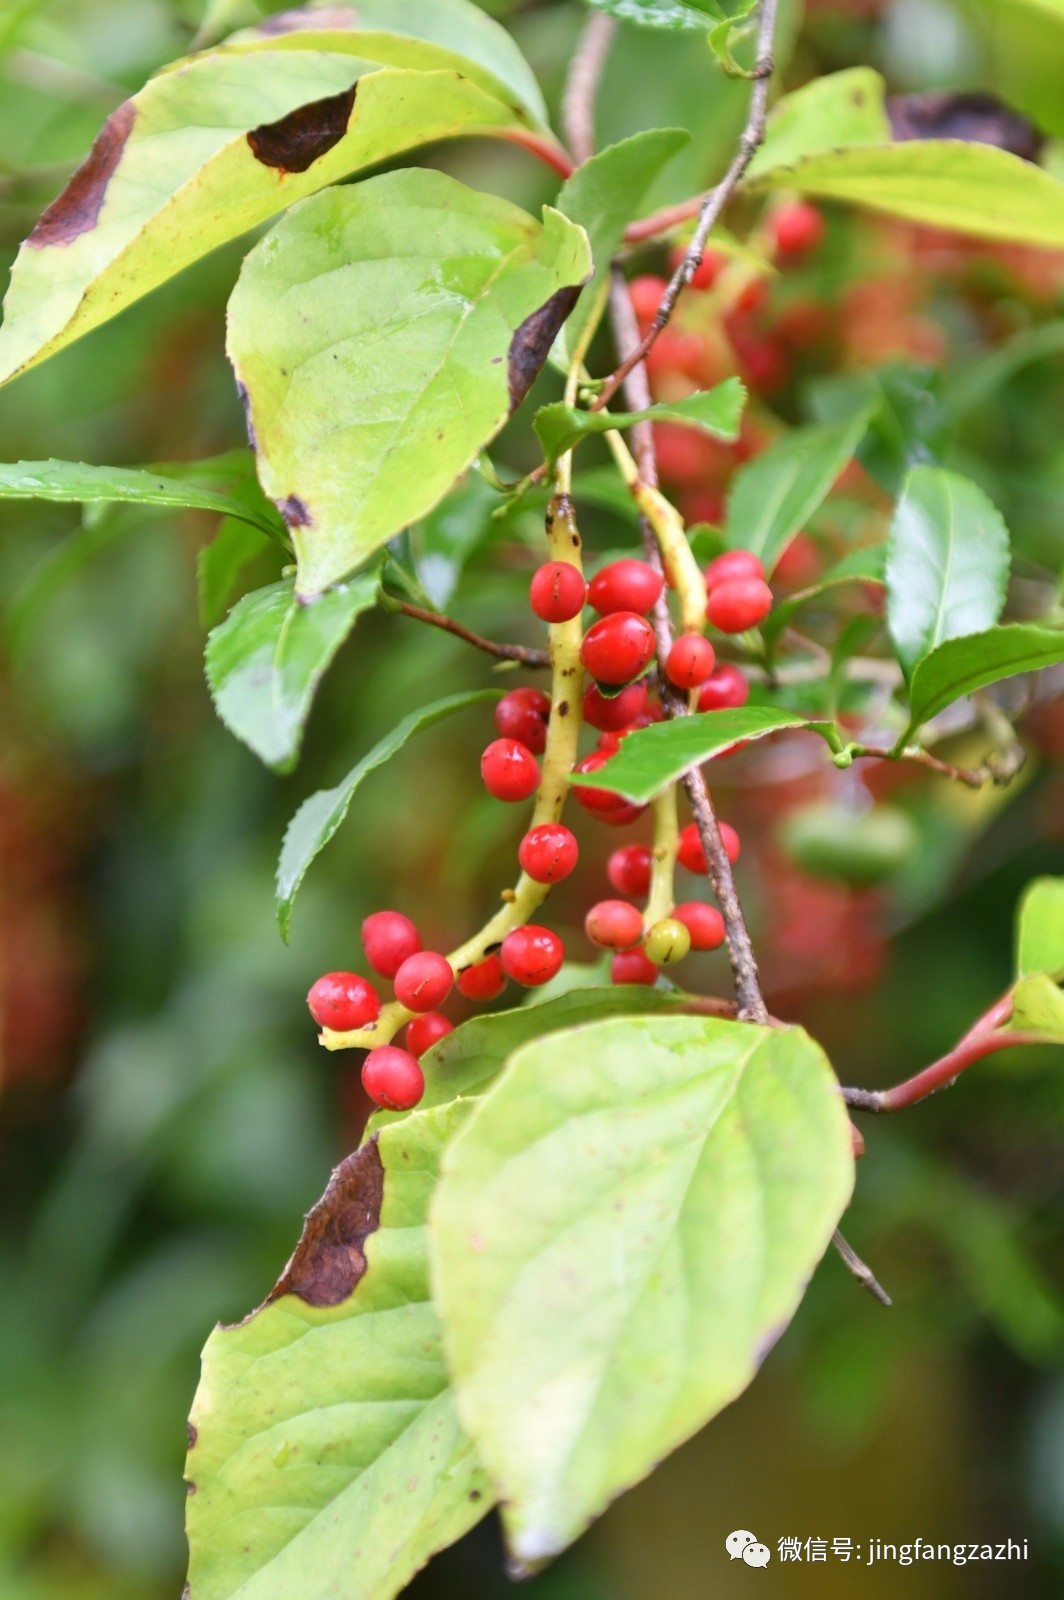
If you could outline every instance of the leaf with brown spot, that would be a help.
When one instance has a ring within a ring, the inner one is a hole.
[[[430,1299],[425,1223],[442,1149],[468,1112],[462,1103],[409,1115],[340,1165],[309,1221],[292,1260],[264,1305],[236,1327],[216,1329],[208,1341],[191,1421],[198,1438],[188,1469],[198,1487],[187,1503],[191,1593],[199,1600],[312,1600],[331,1592],[350,1600],[392,1600],[434,1551],[456,1540],[491,1508],[492,1492],[458,1423],[442,1358],[440,1325]],[[345,1276],[351,1287],[336,1299]]]
[[[0,382],[6,381],[100,324],[204,254],[260,224],[303,196],[427,142],[478,133],[496,137],[549,136],[541,97],[527,66],[506,31],[466,0],[406,0],[400,11],[383,0],[357,7],[357,27],[307,12],[302,25],[269,36],[255,29],[160,73],[109,118],[85,163],[42,217],[15,260],[0,333]]]
[[[347,90],[300,107],[275,122],[264,124],[248,132],[247,141],[256,159],[283,172],[304,172],[337,144],[347,131],[357,89],[357,82]]]
[[[344,577],[395,534],[431,511],[503,425],[545,358],[551,342],[591,268],[585,231],[548,206],[540,222],[503,199],[476,192],[441,173],[408,168],[315,196],[293,209],[247,256],[228,308],[228,351],[239,383],[246,388],[262,486],[287,517],[299,558],[297,592],[311,597]],[[309,510],[309,523],[292,517],[292,508]]]

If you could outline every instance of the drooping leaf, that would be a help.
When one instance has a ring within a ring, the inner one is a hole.
[[[548,460],[552,466],[562,454],[585,438],[645,421],[669,421],[698,427],[718,438],[730,441],[736,439],[747,392],[740,380],[732,376],[709,391],[700,391],[672,402],[662,402],[637,412],[590,412],[558,401],[541,407],[535,415],[534,426]]]
[[[309,604],[295,598],[290,578],[247,594],[208,637],[205,669],[215,705],[221,720],[269,766],[283,773],[295,766],[303,731],[319,682],[359,616],[376,604],[378,573],[367,572]]]
[[[708,30],[712,24],[720,22],[725,13],[717,0],[588,0],[592,6],[622,20],[644,27],[666,30]]]
[[[987,685],[1026,671],[1034,671],[1064,661],[1064,630],[1054,630],[1031,624],[1013,624],[994,627],[979,633],[950,640],[940,645],[916,664],[909,684],[910,722],[905,738],[956,700]]]
[[[456,694],[423,707],[406,717],[368,752],[335,788],[317,792],[304,801],[288,825],[277,870],[276,897],[278,920],[283,937],[287,939],[294,900],[307,871],[318,854],[333,837],[345,818],[354,794],[364,778],[398,752],[414,732],[472,704],[499,699],[501,690],[487,689]]]
[[[425,1223],[442,1148],[467,1113],[462,1103],[410,1114],[339,1165],[322,1200],[309,1215],[300,1244],[267,1302],[243,1323],[215,1330],[204,1351],[202,1377],[191,1415],[188,1461],[189,1592],[197,1600],[288,1600],[332,1593],[350,1600],[392,1600],[434,1552],[456,1540],[491,1508],[491,1488],[458,1421],[442,1356],[440,1324],[430,1296]]]
[[[1004,602],[1009,568],[1009,534],[1000,513],[976,483],[942,468],[917,466],[910,471],[895,509],[890,530],[886,573],[888,626],[899,660],[907,672],[945,640],[980,632],[996,622]]]
[[[737,472],[728,500],[725,532],[729,547],[749,549],[759,556],[770,575],[790,541],[821,503],[858,447],[868,422],[868,412],[859,411],[842,422],[795,429],[746,464]]]
[[[880,74],[867,67],[856,67],[819,77],[782,98],[775,104],[768,120],[765,139],[747,171],[748,182],[777,166],[789,164],[815,152],[857,144],[864,145],[890,141],[891,131],[884,104],[884,83]]]
[[[276,518],[268,508],[259,508],[246,496],[231,494],[189,477],[172,477],[164,471],[91,465],[53,460],[0,464],[0,499],[33,499],[82,504],[102,503],[152,505],[206,510],[239,519],[276,538],[280,529]],[[209,468],[211,463],[195,464]],[[220,471],[222,481],[228,474]]]
[[[885,580],[886,545],[878,544],[853,550],[843,557],[807,587],[776,603],[761,625],[762,637],[770,647],[801,610],[830,593],[835,587],[856,582],[882,584]]]
[[[1013,1010],[1009,1025],[1010,1029],[1041,1035],[1048,1042],[1064,1042],[1064,993],[1047,973],[1039,972],[1031,976],[1020,979],[1013,989]]]
[[[684,129],[651,129],[604,148],[577,169],[560,190],[555,205],[561,213],[586,230],[595,272],[563,330],[561,341],[569,354],[577,347],[585,330],[601,311],[607,293],[611,260],[622,240],[626,226],[643,205],[648,190],[672,156],[690,140],[690,134]]]
[[[647,802],[689,769],[705,762],[739,742],[757,739],[783,729],[804,728],[824,734],[828,725],[808,722],[803,716],[766,706],[748,705],[741,708],[707,712],[655,724],[627,735],[616,753],[593,774],[572,774],[570,782],[607,789],[638,802]]]
[[[853,1161],[846,1115],[828,1061],[805,1033],[686,1016],[600,1021],[520,1048],[448,1149],[430,1216],[433,1274],[458,1411],[499,1494],[510,1547],[521,1566],[532,1568],[562,1551],[617,1493],[635,1482],[741,1392],[793,1313],[852,1190]]]
[[[611,985],[603,988],[601,976],[595,985],[576,987],[555,998],[517,1006],[513,1009],[471,1018],[443,1038],[423,1059],[427,1084],[420,1108],[445,1105],[458,1098],[473,1099],[489,1090],[509,1058],[521,1046],[552,1033],[608,1018],[674,1012],[685,1005],[687,997],[680,991],[641,986]],[[383,1111],[374,1113],[370,1128],[382,1126],[401,1114]]]
[[[213,248],[259,225],[301,197],[423,143],[467,133],[544,137],[541,99],[527,67],[506,32],[466,0],[374,0],[347,13],[359,26],[322,26],[312,13],[292,14],[287,27],[206,52],[159,74],[108,118],[88,158],[24,243],[13,271],[0,338],[0,381],[5,381],[105,320]]]
[[[750,186],[755,189],[791,188],[818,198],[845,202],[965,234],[1053,248],[1064,248],[1064,186],[1046,172],[1008,152],[985,145],[952,140],[931,140],[855,146],[812,154],[763,173]]]
[[[1064,877],[1043,877],[1033,881],[1027,886],[1018,910],[1016,967],[1018,976],[1025,977],[1044,972],[1055,980],[1064,977]]]
[[[228,348],[238,381],[245,389],[263,486],[285,514],[299,557],[298,591],[309,596],[341,578],[400,529],[429,512],[502,426],[531,383],[591,267],[584,232],[547,207],[542,224],[504,200],[474,191],[439,172],[409,168],[315,196],[294,208],[246,258],[229,307]]]
[[[942,459],[948,437],[948,424],[939,394],[939,374],[929,366],[896,361],[873,372],[844,372],[813,381],[810,388],[811,411],[818,421],[841,422],[864,410],[869,412],[868,428],[858,450],[858,459],[871,476],[893,497],[898,494],[907,471],[915,464],[933,464]]]

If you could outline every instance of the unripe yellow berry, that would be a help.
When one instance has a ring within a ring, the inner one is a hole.
[[[645,935],[644,948],[648,959],[657,966],[668,966],[682,960],[691,950],[691,935],[685,925],[676,918],[668,917],[655,922]]]

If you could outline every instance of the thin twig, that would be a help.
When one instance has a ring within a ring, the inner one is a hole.
[[[764,138],[769,84],[773,68],[773,50],[777,0],[761,0],[758,10],[756,62],[752,75],[754,79],[746,123],[735,155],[723,179],[706,194],[702,200],[695,230],[683,259],[672,276],[649,328],[606,380],[591,407],[592,411],[602,409],[636,366],[642,361],[671,318],[680,294],[700,265],[710,232],[739,184]]]
[[[850,750],[855,760],[868,758],[894,760],[919,765],[948,777],[972,789],[979,789],[991,781],[1002,782],[995,775],[991,767],[985,766],[978,768],[960,768],[936,757],[923,749],[911,748],[896,752],[890,749],[859,745]]]
[[[578,166],[590,159],[595,150],[594,111],[599,83],[616,29],[616,20],[602,11],[591,15],[585,24],[572,60],[563,95],[562,110],[562,124],[569,149]]]
[[[756,960],[727,854],[719,833],[710,797],[701,771],[695,767],[682,778],[706,857],[709,874],[723,917],[736,991],[738,1019],[765,1024],[770,1019],[761,990]],[[651,615],[655,634],[663,708],[669,718],[688,714],[685,698],[671,690],[662,668],[674,641],[672,625],[663,591]],[[619,273],[615,273],[611,289],[611,316],[619,354],[631,349],[638,340],[638,331],[627,286]],[[633,446],[642,480],[654,488],[658,484],[652,429],[645,423],[632,428]],[[625,380],[626,402],[632,410],[643,410],[650,403],[645,367],[640,363],[631,368]],[[644,520],[643,533],[645,559],[660,572],[661,559],[656,540]]]
[[[518,662],[530,668],[544,668],[550,665],[549,653],[545,650],[514,644],[496,642],[474,632],[446,615],[430,611],[403,601],[394,600],[390,604],[390,608],[403,614],[446,631],[479,649],[499,659]]]
[[[832,1237],[832,1243],[850,1272],[880,1303],[887,1307],[892,1305],[891,1297],[881,1285],[873,1272],[849,1244],[840,1231],[836,1229]]]

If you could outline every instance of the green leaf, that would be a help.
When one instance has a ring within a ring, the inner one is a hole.
[[[757,739],[783,729],[804,728],[823,734],[827,725],[809,722],[800,715],[763,706],[749,705],[741,708],[706,712],[657,723],[628,735],[603,767],[591,774],[572,774],[569,782],[607,789],[640,803],[649,801],[689,769],[706,762],[739,741]]]
[[[431,605],[444,608],[453,595],[467,562],[492,533],[492,515],[500,503],[499,496],[478,471],[469,471],[436,507],[410,531],[411,546],[414,553],[417,579]]]
[[[700,391],[673,402],[662,402],[637,412],[590,412],[557,401],[540,407],[534,418],[534,426],[549,463],[553,466],[558,457],[587,437],[647,421],[670,421],[698,427],[718,438],[731,441],[737,438],[746,391],[740,380],[733,377],[707,391]]]
[[[291,580],[284,580],[246,595],[208,638],[205,669],[217,712],[227,727],[270,767],[285,773],[295,765],[307,717],[319,682],[359,616],[377,603],[378,577],[373,570],[307,604],[294,597]]]
[[[542,224],[504,200],[476,192],[439,172],[409,168],[315,196],[293,209],[247,256],[228,310],[228,349],[238,381],[246,390],[263,486],[285,514],[299,557],[298,590],[311,595],[341,578],[400,529],[429,512],[503,425],[526,392],[591,267],[585,234],[549,207]]]
[[[899,660],[908,675],[918,661],[946,640],[980,632],[996,622],[1004,602],[1009,569],[1009,533],[1000,514],[979,486],[955,473],[936,467],[916,466],[908,474],[891,523],[886,573],[888,626]]]
[[[213,539],[199,551],[197,561],[197,587],[201,622],[207,627],[212,627],[220,621],[231,601],[235,584],[242,573],[263,551],[263,538],[257,530],[228,516],[221,523]]]
[[[611,260],[622,241],[626,227],[644,203],[649,188],[673,155],[691,140],[687,130],[663,128],[644,131],[601,150],[578,168],[561,189],[555,202],[557,210],[587,231],[595,275],[583,292],[560,338],[568,355],[578,348],[588,327],[602,312],[608,287]]]
[[[283,937],[287,940],[294,900],[309,867],[343,822],[355,792],[365,777],[399,751],[412,734],[454,712],[474,704],[497,700],[502,690],[488,689],[456,694],[424,707],[406,717],[368,752],[335,788],[316,792],[304,802],[288,824],[278,865],[276,896],[278,920]]]
[[[756,189],[793,189],[815,197],[849,203],[968,235],[1064,249],[1064,185],[1036,166],[1005,151],[982,144],[945,140],[941,141],[906,141],[883,145],[859,145],[810,155],[761,174],[750,186]]]
[[[671,31],[699,29],[706,32],[712,22],[719,22],[724,13],[716,0],[588,0],[593,7],[617,18],[644,27]]]
[[[778,101],[769,116],[765,140],[747,171],[748,182],[778,166],[790,164],[801,158],[826,149],[891,141],[891,131],[884,104],[884,82],[880,74],[867,67],[855,67],[816,78]]]
[[[293,1600],[330,1593],[352,1600],[392,1600],[435,1551],[455,1541],[491,1508],[491,1489],[456,1415],[441,1350],[441,1331],[429,1288],[426,1218],[442,1149],[467,1112],[461,1105],[410,1115],[342,1162],[308,1221],[296,1252],[268,1301],[247,1320],[211,1334],[191,1415],[188,1479],[189,1592],[200,1600]]]
[[[917,663],[909,683],[910,725],[902,742],[906,742],[913,732],[956,700],[985,686],[1017,674],[1054,665],[1064,661],[1064,630],[1054,630],[1031,624],[1013,624],[994,627],[979,633],[947,641]]]
[[[163,71],[109,117],[88,158],[24,243],[13,270],[0,342],[0,381],[5,381],[104,321],[208,251],[261,224],[299,198],[423,143],[474,132],[512,138],[543,137],[543,105],[531,75],[505,31],[464,0],[404,0],[402,5],[377,2],[357,7],[361,28],[323,26],[253,34]]]
[[[769,575],[792,539],[825,498],[855,451],[867,427],[868,412],[860,411],[843,422],[795,429],[742,467],[734,479],[727,506],[726,536],[729,547],[749,549],[760,557]]]
[[[497,1490],[512,1554],[526,1570],[557,1555],[607,1504],[742,1392],[793,1313],[852,1191],[853,1164],[847,1115],[827,1059],[804,1033],[688,1016],[605,1021],[532,1042],[518,1051],[447,1150],[430,1220],[433,1277],[458,1411]]]
[[[1020,980],[1013,989],[1013,1010],[1008,1026],[1012,1030],[1033,1033],[1043,1036],[1047,1042],[1064,1042],[1064,993],[1047,973],[1040,972]]]
[[[1046,133],[1064,136],[1064,110],[1059,89],[1064,71],[1064,0],[954,0],[968,22],[977,24],[977,35],[985,63],[981,82],[995,90],[1011,105],[1026,113]]]
[[[821,599],[837,586],[855,582],[882,584],[885,580],[886,544],[878,544],[851,551],[820,576],[814,583],[776,603],[768,617],[760,625],[763,639],[770,648],[797,614],[808,605]]]
[[[1018,910],[1016,967],[1019,977],[1045,973],[1055,980],[1064,977],[1064,877],[1044,877],[1032,881],[1026,888]]]
[[[197,482],[148,469],[97,466],[54,460],[0,464],[0,499],[36,499],[73,503],[114,503],[202,509],[242,520],[276,538],[279,532],[275,516],[248,503],[246,497],[225,493]],[[210,462],[194,464],[209,468]]]
[[[552,1033],[614,1017],[672,1012],[685,1006],[688,997],[680,991],[643,986],[611,985],[604,988],[600,977],[597,986],[575,987],[555,998],[471,1018],[443,1038],[423,1059],[427,1086],[419,1109],[447,1104],[459,1098],[474,1099],[490,1089],[510,1056],[521,1046]],[[375,1112],[370,1127],[382,1126],[406,1113]]]

